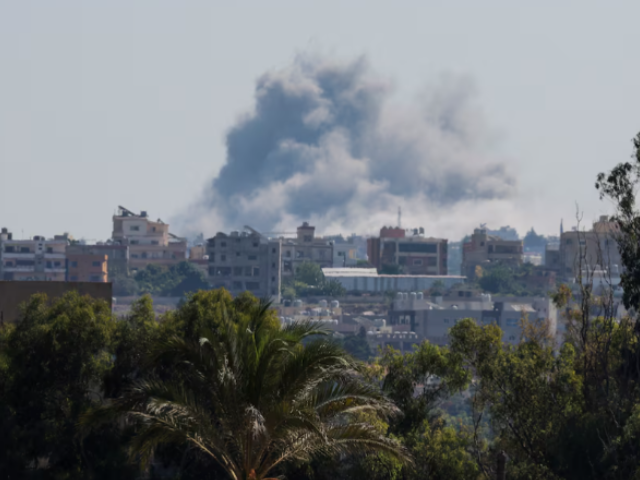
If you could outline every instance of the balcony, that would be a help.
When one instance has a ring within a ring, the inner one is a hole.
[[[3,252],[2,251],[1,256],[6,259],[15,258],[25,258],[31,256],[35,256],[35,252]]]

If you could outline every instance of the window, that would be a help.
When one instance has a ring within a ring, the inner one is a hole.
[[[53,248],[51,247],[47,247],[46,252],[47,253],[51,254],[52,252],[53,254]]]
[[[214,276],[215,274],[215,268],[214,266],[210,266],[208,269],[209,276]]]
[[[443,323],[448,324],[449,324],[449,319],[445,318],[444,320],[443,318]]]
[[[78,276],[71,276],[70,279],[70,281],[78,281]]]
[[[57,261],[55,262],[54,263],[54,267],[57,268],[61,267],[61,262]]]
[[[226,247],[227,246],[226,242],[221,242],[220,246],[222,247]]]
[[[494,247],[493,245],[489,245],[488,248],[488,253],[494,253]]]
[[[52,268],[52,262],[48,261],[47,263],[46,261],[46,268]]]
[[[303,237],[303,241],[306,242],[311,242],[312,240],[312,235],[304,235]]]
[[[151,243],[153,245],[159,245],[159,242],[156,240],[152,240]]]
[[[276,268],[276,264],[274,261],[272,264],[272,268]]]
[[[152,227],[152,232],[156,232],[156,227]]]
[[[250,277],[252,272],[251,267],[245,267],[244,270],[244,275],[248,277]]]
[[[300,251],[296,251],[296,258],[303,258],[304,256],[304,252]]]
[[[35,264],[33,260],[17,260],[16,262],[16,266],[34,266],[34,264]]]
[[[287,250],[285,254],[286,257],[291,257],[291,251]]]
[[[247,290],[254,291],[256,291],[260,289],[260,283],[258,282],[246,282],[246,286]]]
[[[272,248],[272,254],[276,254],[276,248]]]
[[[408,253],[437,253],[437,244],[421,243],[399,243],[398,248],[399,246],[399,252]]]
[[[225,260],[226,262],[226,255],[221,255],[220,258],[220,260],[224,262]]]
[[[483,247],[485,246],[485,242],[480,242],[480,246]]]
[[[248,260],[257,260],[257,256],[255,255],[249,255],[248,258]]]
[[[236,276],[242,276],[243,269],[241,268],[243,267],[234,267],[233,271],[233,275]]]
[[[580,239],[579,242],[580,246],[585,246],[586,244],[586,240],[584,239]]]
[[[210,253],[209,256],[209,263],[214,263],[215,261],[215,253]]]
[[[76,261],[72,261],[71,263],[71,267],[73,268],[77,268],[78,266],[78,262]]]
[[[253,247],[256,247],[256,249],[259,245],[259,243],[257,242],[253,242]]]
[[[6,267],[10,267],[13,266],[13,262],[9,261],[8,260],[5,264]]]
[[[427,257],[426,261],[426,265],[429,266],[437,266],[438,261],[437,257]]]
[[[567,239],[565,242],[566,245],[572,245],[573,243],[572,239]]]
[[[136,225],[134,226],[130,226],[130,231],[140,231],[140,227]]]
[[[232,284],[232,288],[236,290],[241,290],[243,289],[243,285],[241,281],[234,281]]]
[[[139,243],[139,241],[137,240],[131,240],[130,243],[132,245],[138,245]]]
[[[30,251],[28,247],[20,247],[20,253],[30,253]]]
[[[92,282],[97,282],[101,281],[101,280],[100,276],[96,275],[91,275],[89,279]]]
[[[232,271],[231,267],[218,267],[216,270],[216,275],[219,276],[230,276]]]
[[[7,253],[14,253],[15,251],[15,247],[13,246],[6,246],[4,250],[6,254]]]
[[[423,265],[423,261],[420,259],[414,259],[413,261],[413,265],[416,266],[421,266]]]
[[[236,257],[240,257],[241,255],[241,253],[240,252],[236,252]]]
[[[271,281],[274,282],[276,282],[276,277],[271,277]]]
[[[508,327],[517,327],[518,325],[518,320],[516,319],[507,319],[506,323]]]
[[[253,267],[253,276],[259,276],[260,274],[260,268],[258,267]]]
[[[136,259],[139,258],[139,255],[137,254],[131,254],[131,258],[132,258]]]
[[[97,261],[93,261],[92,264],[93,267],[101,267],[101,262]]]

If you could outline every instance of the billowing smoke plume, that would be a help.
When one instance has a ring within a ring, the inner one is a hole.
[[[345,63],[314,56],[301,56],[287,69],[266,74],[257,81],[254,111],[239,120],[226,137],[227,155],[226,162],[195,211],[217,230],[235,229],[247,224],[264,231],[290,230],[307,219],[323,230],[373,231],[384,224],[394,223],[396,207],[401,206],[415,218],[439,211],[439,216],[465,205],[512,197],[516,183],[504,164],[487,154],[489,139],[482,117],[474,106],[474,87],[467,79],[447,78],[428,90],[415,105],[401,107],[390,100],[391,92],[388,83],[375,76],[364,58]]]

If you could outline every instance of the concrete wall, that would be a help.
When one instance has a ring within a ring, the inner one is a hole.
[[[18,320],[20,315],[20,306],[29,300],[32,295],[39,293],[44,293],[51,299],[56,299],[71,291],[76,291],[82,295],[88,295],[94,298],[107,301],[110,307],[112,306],[112,283],[77,282],[19,281],[0,281],[0,319],[6,322],[14,322]]]

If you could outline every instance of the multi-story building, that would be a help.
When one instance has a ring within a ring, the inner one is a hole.
[[[368,247],[369,262],[379,270],[384,271],[386,267],[394,266],[399,272],[408,275],[447,275],[447,239],[423,237],[424,229],[416,230],[408,237],[405,230],[399,228],[383,227],[380,232],[380,238],[369,238]]]
[[[269,298],[275,302],[280,302],[282,247],[281,239],[268,239],[257,232],[234,232],[230,234],[218,233],[207,241],[208,271],[209,281],[214,288],[225,288],[235,295],[248,291],[261,298]]]
[[[282,245],[282,275],[290,277],[294,275],[299,265],[306,261],[317,263],[322,268],[328,268],[333,266],[334,260],[334,245],[325,239],[315,236],[315,227],[305,222],[297,228],[297,237],[294,239],[281,239]]]
[[[586,231],[581,231],[577,229],[561,233],[560,242],[557,250],[547,250],[545,266],[551,270],[555,270],[560,278],[565,279],[579,278],[585,271],[606,270],[616,270],[621,267],[621,259],[616,239],[617,227],[615,223],[609,221],[606,216],[602,216],[598,221],[594,222],[592,230]]]
[[[448,332],[460,320],[469,318],[481,325],[496,324],[502,329],[504,342],[513,344],[519,342],[522,335],[521,322],[524,316],[530,321],[547,321],[550,336],[555,337],[558,326],[558,312],[550,297],[509,298],[496,299],[487,294],[482,294],[465,289],[451,292],[446,298],[439,297],[434,303],[423,296],[421,292],[413,293],[399,293],[389,312],[388,332],[371,332],[368,336],[369,341],[376,346],[390,346],[405,351],[410,351],[413,344],[426,340],[437,345],[445,345],[449,343]],[[412,332],[416,337],[410,336]]]
[[[476,267],[496,262],[515,266],[523,264],[523,240],[505,240],[497,236],[488,235],[485,228],[475,229],[470,241],[463,243],[462,275],[466,276],[470,279],[474,279],[476,275]]]
[[[7,229],[2,229],[0,236],[0,249],[2,253],[1,262],[2,280],[31,280],[54,281],[64,281],[66,276],[66,247],[69,241],[67,234],[56,236],[52,239],[46,239],[41,236],[36,236],[31,239],[16,240]]]
[[[176,236],[169,232],[169,225],[159,220],[155,222],[151,221],[144,210],[138,215],[123,207],[119,207],[118,213],[113,218],[113,229],[112,238],[115,243],[129,246],[129,270],[134,271],[142,269],[151,264],[170,266],[186,260],[187,246],[186,240]]]
[[[73,282],[108,282],[108,255],[78,254],[67,254],[67,275],[66,280]]]
[[[118,275],[128,275],[129,261],[129,246],[112,243],[101,243],[88,245],[75,243],[68,245],[66,249],[67,258],[75,255],[106,256],[107,258],[108,277],[113,278]]]

